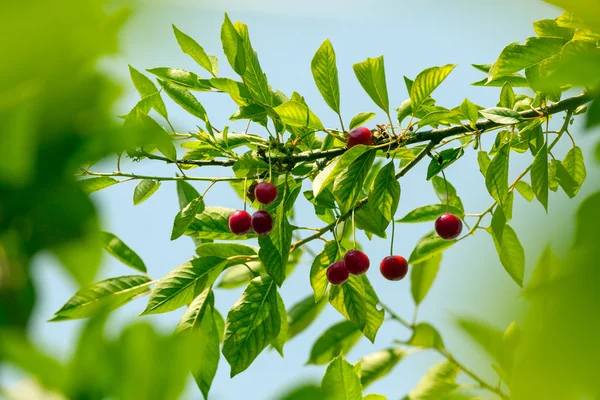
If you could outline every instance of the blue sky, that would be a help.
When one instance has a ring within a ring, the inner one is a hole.
[[[221,76],[234,76],[223,55],[219,37],[224,12],[248,25],[252,41],[271,85],[289,95],[294,90],[301,93],[326,126],[337,126],[337,116],[325,105],[311,77],[310,60],[322,41],[329,37],[337,53],[343,117],[348,122],[358,111],[377,111],[377,123],[385,118],[362,90],[353,73],[351,64],[384,54],[390,103],[396,108],[407,96],[402,75],[414,78],[423,68],[450,63],[459,65],[434,95],[439,104],[453,108],[466,97],[483,106],[495,106],[500,89],[474,87],[469,84],[483,77],[470,63],[492,63],[506,44],[533,35],[532,21],[559,16],[560,10],[538,1],[418,1],[309,1],[297,2],[262,0],[250,2],[227,0],[213,4],[191,1],[159,2],[140,2],[122,33],[121,53],[101,65],[122,80],[124,91],[114,114],[122,114],[134,105],[138,97],[128,79],[127,63],[141,70],[154,67],[177,67],[203,74],[203,70],[179,50],[172,32],[171,23],[197,40],[209,54],[219,55]],[[431,322],[441,331],[450,350],[468,365],[483,364],[483,375],[494,381],[492,369],[452,324],[455,315],[483,316],[492,315],[500,328],[505,328],[512,319],[507,309],[518,302],[518,290],[500,265],[490,236],[481,232],[446,252],[438,278],[419,311],[419,320]],[[134,208],[132,201],[134,183],[125,183],[93,195],[106,230],[115,233],[141,255],[155,280],[193,256],[194,248],[190,239],[169,240],[173,218],[178,210],[174,183],[165,183],[150,200]],[[213,399],[271,399],[294,383],[303,380],[319,381],[325,367],[304,366],[313,342],[326,328],[343,318],[329,305],[309,329],[286,345],[284,360],[274,351],[265,350],[247,371],[230,381],[228,364],[222,359],[211,393]],[[58,356],[67,357],[81,322],[48,323],[44,322],[76,291],[75,283],[58,268],[54,259],[42,255],[35,259],[40,295],[31,331],[36,341]],[[563,193],[552,194],[548,217],[539,203],[528,204],[518,196],[513,224],[522,241],[527,255],[526,278],[554,229],[570,230],[576,201],[570,202]],[[378,275],[378,262],[388,254],[389,242],[378,238],[369,243],[363,235],[358,235],[373,262],[369,275],[382,300],[408,319],[413,311],[408,279],[401,282],[387,282]],[[492,203],[478,169],[474,152],[470,152],[446,171],[448,179],[455,185],[469,213],[481,212]],[[367,393],[382,393],[398,399],[414,387],[424,372],[438,357],[424,352],[407,358],[387,377],[370,386]],[[426,165],[420,165],[401,180],[402,193],[397,218],[416,207],[437,202],[430,184],[425,181]],[[385,322],[374,345],[364,339],[346,356],[351,361],[390,345],[394,339],[407,339],[408,331],[393,322]],[[307,256],[280,290],[287,307],[311,293],[308,275],[311,260]],[[215,125],[222,126],[237,107],[223,94],[198,94]],[[420,237],[433,229],[430,224],[397,225],[395,251],[407,257]],[[143,310],[146,299],[139,299],[114,313],[110,328],[113,334]],[[237,208],[242,204],[225,183],[212,188],[205,203]],[[165,98],[172,121],[178,131],[193,130],[197,122]],[[123,163],[123,171],[162,175],[177,172],[170,166]],[[173,329],[184,310],[162,315],[143,317],[167,333]],[[217,306],[224,314],[239,297],[242,290],[219,290],[216,294]],[[319,226],[323,223],[314,217],[308,203],[300,199],[295,212],[304,225]],[[108,255],[104,260],[101,278],[132,273]],[[511,176],[515,176],[530,162],[529,155],[512,157]],[[189,173],[204,176],[230,176],[232,171],[202,167]],[[114,170],[114,160],[101,163],[98,168],[107,171]],[[191,387],[185,398],[200,399],[200,393]],[[580,135],[580,146],[592,141]],[[579,199],[591,190],[585,184]],[[569,243],[554,243],[559,251]],[[264,134],[256,125],[250,132]],[[231,124],[232,129],[242,129],[241,125]]]

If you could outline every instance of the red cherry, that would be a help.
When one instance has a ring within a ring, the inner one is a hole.
[[[349,149],[357,145],[372,145],[372,132],[367,128],[362,126],[354,129],[349,132],[347,136],[347,148]]]
[[[387,256],[381,261],[380,266],[380,272],[385,278],[389,280],[398,281],[404,278],[408,271],[408,264],[405,258],[401,256]]]
[[[360,275],[366,272],[370,265],[370,261],[367,255],[363,252],[359,250],[350,250],[345,254],[344,259],[344,263],[347,269],[351,274],[356,275]]]
[[[462,221],[456,216],[452,214],[448,213],[444,214],[437,219],[435,223],[435,229],[440,237],[447,240],[454,239],[459,236],[462,230]]]
[[[278,192],[277,188],[274,184],[267,182],[260,182],[255,186],[254,192],[256,199],[261,203],[266,205],[272,203],[278,197]]]
[[[326,273],[327,278],[330,283],[334,285],[340,285],[344,283],[349,277],[349,273],[343,261],[338,261],[333,263],[327,268]]]
[[[263,210],[259,210],[253,214],[251,221],[252,228],[257,234],[262,236],[267,235],[271,232],[273,225],[273,220],[271,215],[267,211]]]
[[[251,226],[251,218],[250,214],[245,211],[240,210],[233,212],[230,217],[228,222],[229,224],[229,228],[231,232],[237,235],[242,235],[246,233],[250,230]]]

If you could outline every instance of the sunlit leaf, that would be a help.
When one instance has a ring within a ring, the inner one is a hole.
[[[424,102],[431,94],[446,78],[457,65],[449,64],[441,67],[434,67],[428,68],[419,73],[415,79],[410,90],[410,94],[412,110],[413,115],[418,111]]]
[[[463,147],[456,147],[458,148],[447,149],[443,150],[435,157],[431,159],[427,172],[427,176],[426,179],[428,180],[436,175],[456,161],[458,159],[464,155],[464,151]]]
[[[325,295],[328,284],[328,281],[326,275],[326,270],[329,265],[343,257],[338,248],[338,244],[334,241],[330,241],[325,244],[323,251],[316,256],[312,264],[310,272],[310,279],[311,287],[313,288],[315,301],[319,301]]]
[[[440,216],[448,212],[455,215],[460,217],[464,214],[461,210],[453,206],[448,206],[444,204],[433,204],[419,207],[411,211],[404,216],[400,219],[396,220],[396,222],[405,223],[416,223],[432,221],[436,220]]]
[[[150,179],[144,179],[138,184],[134,190],[133,201],[134,205],[138,205],[145,201],[149,198],[157,191],[161,184],[161,182]]]
[[[339,114],[340,112],[340,95],[338,79],[338,72],[336,64],[336,56],[331,43],[328,39],[324,41],[315,54],[311,62],[311,68],[314,79],[318,89],[325,101],[332,110]]]
[[[395,348],[387,348],[365,356],[360,359],[361,373],[361,383],[363,388],[365,388],[373,382],[386,376],[407,354],[406,350]]]
[[[368,58],[364,61],[353,65],[354,72],[359,82],[363,88],[375,103],[378,106],[387,114],[389,111],[389,102],[384,65],[383,55],[377,58]]]
[[[376,114],[372,112],[361,112],[354,116],[351,121],[349,126],[349,130],[351,130],[355,128],[364,124],[370,120],[375,117]]]
[[[522,286],[523,282],[525,263],[525,256],[523,248],[514,230],[508,225],[506,225],[503,230],[502,236],[499,240],[492,230],[492,234],[496,248],[500,258],[500,260],[505,269],[516,283],[520,286]]]
[[[361,332],[354,324],[349,321],[344,321],[334,325],[329,328],[320,336],[316,340],[311,350],[308,364],[322,365],[328,363],[334,358],[341,354],[347,354],[354,346],[362,336]]]
[[[339,355],[329,364],[323,378],[321,386],[324,393],[326,393],[331,400],[362,400],[362,388],[357,368],[348,363],[344,358],[343,355]]]
[[[143,260],[128,246],[121,240],[113,234],[108,232],[102,232],[101,235],[104,247],[106,251],[125,264],[137,270],[145,273],[147,270]]]
[[[202,47],[192,38],[181,31],[173,24],[173,29],[177,40],[183,52],[188,55],[201,66],[216,77],[218,69],[216,64],[206,53]]]
[[[181,236],[185,233],[192,222],[196,217],[196,215],[201,213],[204,211],[205,205],[202,197],[197,197],[189,203],[176,215],[173,226],[171,236],[171,240],[175,240]]]
[[[546,144],[538,152],[535,157],[532,166],[530,176],[531,174],[532,187],[536,197],[546,210],[546,212],[548,209],[548,154]]]
[[[446,240],[436,236],[430,236],[428,235],[421,239],[411,254],[408,261],[411,264],[417,264],[427,260],[433,257],[437,254],[452,246],[457,240]]]
[[[82,191],[88,194],[104,189],[113,185],[119,183],[119,181],[113,178],[109,177],[93,177],[88,179],[80,180],[77,182]]]
[[[412,266],[411,273],[411,293],[416,305],[419,305],[424,299],[432,285],[438,273],[442,258],[442,254],[438,253],[433,257]]]
[[[453,363],[445,360],[438,363],[428,370],[424,377],[419,382],[416,388],[409,393],[408,400],[438,400],[449,394],[457,388],[458,386],[455,381],[460,368]]]

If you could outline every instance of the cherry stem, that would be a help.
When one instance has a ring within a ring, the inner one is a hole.
[[[246,211],[247,207],[247,178],[244,178],[244,189],[243,193],[244,203],[244,211]]]

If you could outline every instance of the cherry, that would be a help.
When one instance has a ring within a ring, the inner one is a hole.
[[[348,272],[354,275],[360,275],[366,272],[370,265],[370,261],[367,255],[363,252],[359,250],[350,250],[345,254],[344,259],[344,263]]]
[[[387,256],[381,261],[380,266],[380,272],[385,278],[389,280],[398,281],[404,278],[408,271],[408,263],[404,257],[400,256]]]
[[[230,231],[237,235],[242,235],[246,233],[250,230],[251,226],[251,218],[250,214],[242,210],[238,210],[231,214],[228,222]]]
[[[462,221],[457,216],[447,213],[442,215],[436,220],[435,225],[435,229],[440,237],[447,240],[454,239],[459,236],[462,230]]]
[[[274,184],[267,182],[260,182],[255,186],[254,192],[256,199],[261,203],[266,205],[272,203],[278,197],[278,192],[277,188]]]
[[[349,275],[348,269],[346,267],[343,261],[338,261],[333,263],[327,268],[326,273],[327,278],[330,283],[334,285],[340,285],[344,283],[348,279]]]
[[[362,126],[356,128],[352,130],[348,133],[346,143],[347,141],[347,148],[349,149],[357,145],[372,145],[372,132],[367,128]]]
[[[253,214],[251,221],[252,228],[257,234],[262,236],[267,235],[270,233],[273,227],[273,220],[271,215],[267,211],[263,210],[259,210]]]

